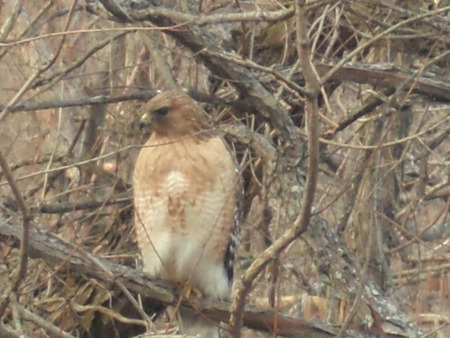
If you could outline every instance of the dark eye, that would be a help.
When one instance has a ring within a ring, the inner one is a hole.
[[[153,112],[154,115],[159,117],[163,117],[167,115],[169,111],[169,107],[164,107],[160,108],[154,111]]]

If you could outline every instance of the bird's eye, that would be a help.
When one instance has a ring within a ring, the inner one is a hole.
[[[157,116],[162,117],[167,115],[169,111],[169,107],[163,107],[158,109],[154,111],[153,110],[153,114]]]

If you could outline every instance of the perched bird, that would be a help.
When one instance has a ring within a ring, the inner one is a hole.
[[[233,266],[240,218],[239,197],[242,190],[235,157],[230,151],[224,140],[210,125],[207,117],[200,105],[183,91],[167,91],[157,95],[142,107],[144,112],[139,124],[140,128],[151,127],[151,136],[140,152],[134,169],[133,182],[135,210],[135,224],[137,240],[143,263],[143,270],[151,276],[165,279],[177,284],[182,284],[199,291],[204,296],[222,300],[229,296],[233,273]],[[219,336],[218,325],[199,314],[182,310],[180,325],[183,333],[194,334],[210,338]]]

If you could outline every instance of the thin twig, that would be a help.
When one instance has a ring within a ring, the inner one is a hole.
[[[11,305],[10,306],[12,314],[13,319],[12,321],[14,325],[16,331],[20,333],[20,337],[25,337],[21,318],[18,307],[18,301],[16,292],[11,292],[9,296],[10,301]]]
[[[296,4],[297,26],[297,40],[300,58],[301,58],[306,81],[305,93],[307,94],[306,109],[308,148],[308,156],[309,154],[307,179],[300,212],[294,223],[292,228],[288,230],[281,236],[256,259],[244,273],[233,295],[233,303],[231,307],[230,326],[233,337],[240,338],[240,332],[246,299],[256,278],[259,274],[270,261],[275,258],[305,231],[306,231],[311,217],[311,211],[316,187],[318,171],[319,138],[318,129],[318,114],[317,99],[320,89],[319,82],[312,68],[306,35],[306,22],[307,23],[304,6],[304,1],[298,1]]]
[[[125,204],[133,202],[131,196],[125,196],[121,197],[117,196],[104,201],[105,200],[96,200],[92,199],[88,200],[79,200],[75,202],[56,203],[48,204],[40,204],[37,208],[36,206],[36,211],[41,213],[56,214],[71,212],[79,210],[89,210],[94,209],[105,206],[119,204]]]
[[[179,89],[179,87],[175,80],[169,67],[162,55],[156,42],[150,37],[149,37],[147,32],[140,31],[139,34],[145,46],[152,57],[154,64],[155,62],[155,67],[158,74],[168,88],[174,90]]]
[[[12,191],[22,212],[23,223],[22,236],[20,243],[20,262],[19,269],[16,276],[14,276],[11,282],[11,293],[17,293],[20,284],[25,278],[27,272],[28,254],[28,247],[30,220],[31,218],[21,193],[17,186],[8,164],[0,151],[0,165]],[[3,109],[0,115],[0,121],[8,114],[9,110],[32,85],[34,81],[38,76],[46,71],[55,63],[59,56],[65,41],[65,36],[63,36],[57,50],[49,61],[38,68]],[[5,294],[0,304],[0,317],[2,316],[9,302],[10,298],[8,294]],[[75,10],[76,0],[73,0],[65,26],[66,31],[67,30],[72,20],[74,11]]]
[[[109,285],[114,284],[121,288],[120,284],[128,290],[139,293],[149,299],[169,305],[173,305],[179,297],[174,293],[173,287],[170,283],[158,280],[152,280],[141,271],[109,261],[86,251],[79,247],[74,245],[51,233],[41,230],[38,225],[30,231],[30,245],[32,249],[30,252],[32,257],[44,259],[46,263],[57,269],[61,266],[69,267],[75,275],[86,275],[94,278]],[[322,337],[331,337],[336,333],[336,329],[328,325],[290,317],[275,313],[270,310],[265,310],[248,306],[244,314],[244,322],[247,327],[263,331],[271,331],[276,320],[279,328],[279,332],[288,336],[304,337],[318,335]],[[198,300],[192,303],[183,302],[182,307],[190,307],[194,306],[210,319],[217,321],[227,321],[228,315],[229,302],[209,300],[203,301]],[[14,246],[14,241],[19,237],[14,225],[0,216],[1,227],[0,228],[0,240]]]
[[[8,17],[3,25],[0,29],[0,40],[5,40],[8,36],[12,30],[13,27],[20,13],[23,9],[23,0],[20,0],[16,2],[11,14]]]
[[[45,78],[40,79],[33,84],[33,89],[44,85],[44,87],[40,89],[40,92],[44,92],[52,86],[58,81],[68,74],[79,68],[96,53],[101,50],[106,46],[110,44],[114,41],[130,33],[130,31],[126,31],[118,34],[112,37],[109,37],[102,40],[93,47],[87,51],[77,60],[70,64],[60,71],[56,72]]]
[[[29,228],[31,217],[22,195],[15,181],[8,164],[1,151],[0,152],[0,166],[6,179],[8,182],[18,204],[18,206],[22,213],[22,235],[20,245],[20,265],[17,274],[12,278],[10,286],[10,293],[16,293],[21,282],[25,280],[27,270],[28,256]],[[0,317],[2,316],[9,302],[9,294],[5,293],[0,303]]]
[[[321,83],[324,84],[346,63],[369,46],[373,44],[377,41],[388,35],[401,27],[420,20],[432,16],[437,16],[442,13],[450,12],[450,6],[446,7],[442,8],[412,17],[402,21],[396,24],[376,35],[372,38],[367,40],[366,42],[362,43],[351,52],[344,57],[335,65],[332,68],[329,72],[322,77]]]
[[[47,331],[51,336],[65,338],[75,338],[74,336],[68,333],[41,317],[26,309],[20,305],[18,305],[18,309],[20,313],[23,320],[31,322],[37,325]]]

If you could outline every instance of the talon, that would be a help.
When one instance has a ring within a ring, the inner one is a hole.
[[[198,288],[196,288],[189,284],[186,284],[183,289],[183,298],[188,299],[199,298],[203,297],[202,293],[201,292]]]

